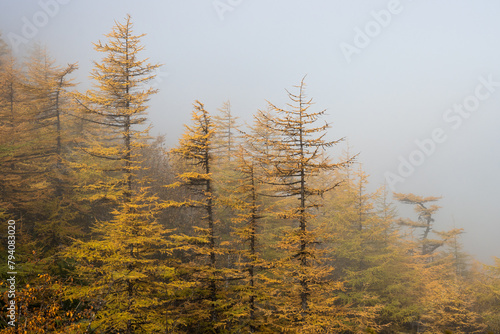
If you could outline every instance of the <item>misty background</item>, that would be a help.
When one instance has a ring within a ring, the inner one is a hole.
[[[85,0],[0,0],[0,30],[5,41],[14,48],[16,56],[23,58],[36,43],[44,44],[59,66],[78,61],[80,67],[76,76],[81,92],[90,87],[89,75],[93,60],[100,60],[91,43],[105,40],[116,21],[122,21],[127,13],[131,14],[135,33],[147,33],[142,41],[146,48],[143,53],[151,62],[164,64],[153,84],[160,91],[150,102],[149,115],[154,134],[164,134],[169,147],[175,146],[191,116],[192,104],[198,98],[213,115],[224,101],[230,100],[233,114],[243,123],[250,123],[255,112],[266,107],[266,99],[281,107],[288,101],[285,89],[292,89],[306,73],[307,94],[315,100],[317,110],[327,109],[326,120],[332,124],[328,139],[347,138],[350,153],[360,153],[358,160],[370,176],[371,190],[383,185],[389,175],[400,175],[401,161],[420,156],[419,165],[393,186],[393,191],[424,196],[443,196],[438,203],[442,208],[436,216],[435,229],[465,228],[465,233],[461,237],[466,250],[483,262],[492,263],[492,256],[500,257],[499,191],[500,187],[500,34],[500,1],[402,1],[250,0],[107,1]],[[489,93],[457,127],[455,106],[474,100],[477,89],[485,80],[494,83],[479,90],[483,95]],[[429,154],[421,153],[416,141],[425,142],[436,129],[442,129],[441,140]],[[397,204],[401,216],[415,218],[410,208]],[[346,149],[345,145],[332,152],[332,157]],[[445,115],[455,116],[456,122],[445,121]]]

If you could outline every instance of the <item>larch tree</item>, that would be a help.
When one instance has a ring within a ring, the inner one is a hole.
[[[424,197],[411,194],[394,193],[395,199],[404,204],[414,205],[414,209],[418,216],[417,221],[409,219],[400,219],[398,223],[411,229],[411,230],[422,229],[423,231],[418,243],[420,250],[420,255],[427,257],[431,257],[434,252],[448,241],[452,241],[457,234],[461,233],[462,229],[454,229],[444,232],[433,231],[434,225],[434,220],[433,215],[438,211],[440,207],[434,204],[430,205],[428,204],[441,199],[438,197]],[[432,238],[432,232],[438,235],[439,239]]]
[[[24,67],[25,71],[18,70],[12,56],[5,64],[4,81],[2,96],[4,101],[3,106],[2,118],[11,143],[16,150],[10,156],[11,160],[7,164],[13,168],[19,182],[17,186],[23,192],[29,193],[29,200],[24,201],[20,199],[17,206],[33,213],[43,214],[43,201],[53,197],[55,188],[48,176],[51,170],[51,161],[57,157],[56,145],[57,137],[55,133],[52,120],[52,109],[53,105],[52,92],[63,89],[54,89],[54,76],[57,69],[53,66],[53,62],[48,60],[46,54],[40,47],[36,47],[33,51]],[[25,187],[20,185],[26,183]]]
[[[14,57],[9,53],[3,55],[0,67],[0,126],[5,139],[0,142],[1,151],[0,166],[2,195],[5,196],[5,211],[7,218],[16,220],[16,238],[18,245],[14,258],[19,265],[17,270],[23,274],[17,284],[24,287],[19,291],[18,326],[16,330],[31,332],[50,329],[53,324],[62,329],[66,311],[63,305],[63,298],[43,298],[53,292],[47,283],[41,289],[30,287],[40,283],[37,273],[60,271],[57,255],[64,243],[69,243],[68,236],[75,235],[75,228],[69,224],[75,216],[73,208],[68,205],[73,184],[70,176],[71,172],[65,161],[69,140],[66,114],[69,104],[66,89],[71,86],[69,75],[74,69],[72,65],[67,68],[56,67],[43,48],[36,47],[22,66],[17,64]],[[44,290],[43,297],[34,298],[33,292]],[[49,322],[45,316],[54,320]]]
[[[238,257],[236,264],[242,275],[242,280],[235,284],[232,298],[235,300],[235,307],[240,311],[236,312],[240,330],[250,331],[250,333],[272,331],[272,326],[266,321],[266,314],[269,310],[269,300],[272,294],[269,288],[269,280],[266,273],[271,263],[264,258],[265,249],[264,240],[264,220],[269,217],[269,212],[272,207],[261,194],[265,187],[261,181],[262,171],[256,167],[252,153],[248,149],[248,145],[242,145],[235,155],[236,169],[239,174],[237,186],[233,189],[234,193],[233,203],[236,213],[232,220],[233,224],[234,248]]]
[[[368,288],[376,293],[378,301],[382,308],[379,312],[376,320],[378,325],[395,330],[405,330],[406,326],[416,320],[421,310],[420,305],[415,302],[419,297],[422,285],[417,267],[412,262],[408,251],[413,248],[401,238],[401,234],[396,223],[397,219],[396,208],[390,199],[390,194],[385,184],[379,189],[379,193],[375,199],[375,209],[383,227],[382,234],[377,236],[383,241],[378,251],[381,255],[379,265],[367,271],[368,275],[372,271],[376,279],[368,284]]]
[[[240,142],[240,133],[238,119],[233,113],[230,102],[228,99],[222,106],[212,118],[214,130],[214,134],[212,141],[214,163],[212,165],[212,175],[217,181],[214,185],[219,198],[230,202],[232,195],[232,190],[237,186],[236,181],[238,178],[237,164],[235,158],[238,152],[238,146]],[[224,239],[223,242],[229,242],[232,228],[231,218],[236,214],[231,205],[223,205],[217,207],[215,212],[219,221],[219,230]],[[225,257],[221,259],[226,267],[230,267],[236,260],[234,253],[228,253]]]
[[[4,57],[9,54],[10,50],[10,49],[7,44],[2,37],[2,33],[0,31],[0,68],[2,65],[3,67]]]
[[[367,191],[368,176],[360,166],[356,171],[348,167],[335,172],[336,178],[343,181],[335,191],[325,196],[325,204],[321,211],[320,219],[328,225],[328,234],[333,235],[327,244],[328,261],[335,269],[332,276],[344,283],[344,289],[338,293],[337,304],[342,305],[345,311],[344,327],[353,332],[357,330],[375,331],[383,333],[390,328],[397,330],[404,330],[407,323],[416,319],[419,311],[415,307],[415,301],[419,295],[417,291],[421,284],[414,266],[408,263],[409,257],[401,242],[395,223],[396,218],[395,211],[388,199],[388,194],[384,187],[372,192]]]
[[[440,256],[431,263],[419,268],[423,279],[424,287],[420,302],[423,307],[423,311],[419,320],[419,324],[425,331],[432,332],[471,333],[486,333],[488,328],[484,315],[479,312],[480,309],[477,296],[473,292],[473,287],[470,278],[461,275],[457,270],[454,254],[447,254],[444,252],[440,252]]]
[[[38,131],[35,125],[36,119],[27,102],[27,94],[24,88],[25,76],[21,66],[9,50],[1,58],[0,75],[0,130],[3,134],[0,140],[0,186],[1,192],[0,196],[3,212],[8,218],[17,221],[16,238],[19,244],[17,260],[23,263],[18,269],[27,280],[34,271],[33,261],[29,261],[32,251],[33,239],[32,235],[34,222],[38,220],[41,215],[47,212],[43,209],[44,201],[48,198],[46,190],[46,184],[45,180],[46,166],[43,162],[50,153],[38,149],[37,145],[38,139]]]
[[[238,117],[233,114],[230,101],[229,100],[223,103],[222,107],[218,109],[219,114],[213,117],[213,121],[216,128],[216,134],[213,141],[215,142],[219,151],[219,158],[223,161],[231,161],[233,157],[237,152],[239,127],[238,124]]]
[[[472,292],[471,287],[467,284],[440,276],[436,276],[427,282],[426,288],[426,293],[424,297],[426,308],[425,312],[422,316],[421,321],[425,332],[438,333],[472,334],[487,333],[488,327],[485,323],[485,319],[477,310],[476,298]]]
[[[59,199],[65,191],[64,172],[64,152],[70,141],[68,130],[69,126],[69,121],[67,116],[69,109],[68,89],[74,86],[69,77],[70,74],[77,69],[77,64],[69,64],[65,67],[55,66],[55,61],[51,59],[46,50],[40,46],[36,46],[26,65],[26,79],[23,86],[27,93],[30,105],[34,110],[36,127],[40,133],[38,140],[40,146],[44,147],[44,150],[52,155],[48,165],[54,170],[55,175],[50,176],[50,182],[53,186],[53,195]]]
[[[270,118],[263,111],[254,116],[259,129],[267,128],[276,138],[263,139],[255,138],[255,143],[265,140],[271,149],[256,155],[257,163],[265,168],[267,183],[276,186],[275,192],[267,195],[293,199],[288,202],[278,215],[282,218],[297,225],[287,231],[283,237],[281,245],[286,253],[276,274],[290,276],[279,283],[284,287],[288,286],[288,298],[275,297],[283,302],[276,313],[277,322],[285,327],[293,323],[298,331],[314,332],[318,330],[327,330],[335,321],[335,315],[328,301],[321,298],[322,283],[326,283],[332,268],[321,264],[321,256],[317,245],[320,240],[312,225],[314,218],[314,210],[321,205],[320,197],[334,188],[335,184],[329,186],[319,185],[313,181],[324,172],[334,170],[349,163],[349,160],[336,163],[331,163],[324,153],[326,149],[336,144],[341,140],[325,141],[326,130],[330,127],[328,123],[316,125],[326,111],[313,112],[309,110],[313,103],[305,94],[304,78],[297,87],[298,93],[287,92],[291,101],[286,110],[269,103],[269,107],[276,116]],[[285,273],[277,273],[281,269],[285,269]]]
[[[171,317],[178,319],[177,331],[193,331],[202,332],[212,330],[216,332],[227,326],[227,319],[224,313],[229,301],[225,300],[222,282],[226,281],[234,274],[234,270],[230,270],[219,265],[221,256],[227,255],[227,250],[221,246],[220,236],[217,232],[216,208],[218,201],[215,189],[215,181],[213,177],[213,171],[216,148],[214,146],[214,125],[208,112],[200,101],[195,101],[192,116],[192,126],[186,126],[186,131],[180,140],[178,147],[171,151],[173,155],[181,158],[187,165],[184,171],[176,175],[177,182],[166,186],[170,188],[187,187],[190,191],[182,201],[168,201],[164,207],[190,208],[201,212],[200,220],[194,223],[194,235],[176,235],[175,240],[185,255],[184,263],[180,264],[177,269],[178,280],[184,288],[174,298],[171,310]]]
[[[466,313],[470,316],[474,315],[467,310],[468,305],[464,303],[457,303],[451,308],[453,301],[446,299],[454,295],[459,295],[460,291],[452,291],[450,281],[455,283],[456,275],[456,269],[453,256],[443,251],[445,247],[453,242],[458,234],[462,233],[462,229],[454,228],[448,231],[436,231],[434,215],[440,207],[432,203],[440,199],[439,197],[424,197],[411,194],[394,193],[394,198],[402,203],[413,205],[418,217],[416,221],[409,219],[399,219],[398,223],[404,228],[409,229],[410,235],[413,239],[408,249],[411,255],[411,262],[419,273],[422,281],[421,293],[419,298],[414,300],[414,304],[420,306],[420,314],[414,322],[418,327],[429,328],[435,326],[439,327],[436,321],[446,314],[446,318],[460,317],[460,314]],[[446,297],[441,293],[441,286],[448,285],[450,295]],[[420,236],[413,235],[418,231],[422,231]]]
[[[30,122],[30,116],[26,107],[24,92],[22,88],[23,78],[23,74],[16,60],[8,50],[1,58],[0,75],[1,84],[0,87],[0,128],[3,135],[0,141],[1,148],[0,163],[0,170],[3,176],[0,182],[2,201],[5,203],[3,207],[11,210],[12,217],[19,219],[26,210],[26,206],[33,198],[28,178],[32,173],[27,172],[27,165],[29,166],[31,160],[38,158],[29,147],[34,141],[29,135],[33,128]]]
[[[32,183],[38,185],[37,189],[41,194],[36,204],[38,210],[30,210],[34,212],[43,209],[38,215],[34,230],[37,242],[48,259],[57,252],[62,245],[70,243],[68,236],[75,236],[79,229],[73,224],[78,212],[73,194],[73,189],[77,182],[75,174],[69,165],[69,159],[72,143],[74,139],[72,133],[74,120],[68,116],[71,105],[68,90],[74,86],[69,76],[77,68],[75,64],[70,64],[64,67],[56,66],[55,61],[51,59],[46,50],[40,46],[35,46],[26,65],[26,73],[23,85],[27,107],[34,127],[31,136],[36,137],[36,143],[29,146],[38,157],[35,164],[37,169]]]
[[[453,270],[456,276],[461,279],[466,279],[468,274],[470,261],[471,259],[470,255],[466,253],[463,249],[463,245],[460,239],[460,234],[455,234],[447,252],[451,253]]]
[[[483,322],[488,326],[487,328],[488,332],[495,333],[500,331],[500,258],[494,257],[494,263],[491,265],[476,265],[473,272],[474,276],[473,284],[471,284],[476,298],[476,309],[483,317]]]
[[[157,67],[138,57],[143,47],[140,43],[141,35],[133,35],[131,17],[127,16],[124,23],[116,23],[111,33],[107,34],[108,42],[95,44],[95,49],[105,54],[101,62],[96,62],[92,75],[96,87],[85,94],[74,94],[82,111],[77,116],[94,125],[101,134],[82,146],[82,150],[94,159],[85,161],[90,169],[101,169],[101,174],[105,179],[86,186],[91,193],[90,201],[108,196],[114,203],[110,220],[95,222],[91,240],[77,240],[65,253],[69,261],[74,261],[75,273],[81,283],[80,287],[72,290],[67,296],[92,304],[94,312],[92,319],[88,325],[88,330],[99,328],[104,331],[130,333],[145,332],[152,333],[165,331],[166,321],[163,308],[169,276],[168,253],[167,231],[155,220],[159,210],[157,198],[148,192],[148,181],[135,176],[141,167],[140,148],[147,144],[146,110],[148,100],[156,91],[146,85],[154,76],[153,72]],[[81,170],[86,171],[82,163]]]
[[[107,172],[119,172],[117,173],[108,173],[108,180],[99,185],[111,199],[127,201],[131,196],[134,172],[134,152],[144,145],[145,141],[148,137],[149,127],[146,127],[146,120],[145,113],[150,96],[157,92],[151,87],[144,89],[145,84],[154,78],[154,71],[161,65],[148,63],[148,59],[139,59],[137,54],[145,48],[140,44],[140,40],[144,35],[133,35],[131,19],[128,15],[124,23],[117,22],[112,32],[106,35],[110,40],[105,45],[101,42],[94,44],[96,51],[106,53],[101,63],[95,62],[91,77],[95,82],[96,89],[89,90],[86,94],[76,93],[75,98],[81,109],[79,116],[89,123],[95,125],[93,133],[89,135],[89,143],[81,148],[92,157],[110,162]]]
[[[337,303],[346,309],[345,326],[351,330],[360,329],[379,331],[383,328],[377,318],[384,305],[383,290],[394,273],[390,272],[400,263],[395,263],[397,258],[396,239],[390,215],[384,219],[376,213],[375,204],[380,192],[367,192],[368,176],[359,164],[358,171],[351,172],[349,166],[336,172],[336,178],[343,181],[335,191],[326,196],[321,218],[327,225],[329,234],[335,236],[327,243],[328,261],[335,269],[333,277],[344,283],[345,289],[338,293]]]

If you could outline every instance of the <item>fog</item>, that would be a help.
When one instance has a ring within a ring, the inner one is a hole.
[[[500,3],[492,1],[412,1],[408,0],[362,1],[232,0],[134,1],[2,0],[0,4],[0,30],[4,39],[12,46],[17,56],[22,57],[36,43],[43,43],[59,64],[78,62],[80,67],[77,76],[81,90],[89,86],[88,74],[98,56],[91,44],[104,39],[116,21],[122,20],[128,12],[132,17],[136,33],[144,33],[145,55],[154,63],[163,64],[153,84],[160,92],[151,100],[149,112],[154,134],[164,134],[168,145],[174,146],[189,121],[194,99],[202,101],[210,112],[214,112],[227,100],[231,101],[232,111],[244,122],[251,122],[253,113],[266,106],[266,100],[282,106],[286,101],[286,91],[299,83],[305,74],[309,97],[313,98],[318,109],[327,109],[327,121],[331,122],[330,139],[347,137],[351,152],[360,152],[358,160],[370,175],[371,187],[376,188],[385,183],[395,192],[444,197],[438,203],[442,208],[436,217],[436,229],[464,228],[462,239],[466,250],[485,263],[500,255],[498,212],[500,178],[497,172],[500,164],[500,112]],[[402,216],[412,212],[400,205]]]

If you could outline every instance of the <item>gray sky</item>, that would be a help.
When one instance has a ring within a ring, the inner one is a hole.
[[[286,101],[285,88],[290,89],[307,73],[308,95],[314,98],[318,109],[327,109],[327,121],[331,122],[330,139],[347,136],[352,152],[361,152],[359,160],[371,177],[373,188],[387,180],[397,192],[409,192],[425,196],[444,196],[439,204],[443,207],[436,219],[436,230],[453,227],[452,215],[457,226],[467,230],[462,238],[468,252],[489,263],[492,256],[500,257],[499,191],[500,135],[500,2],[492,0],[449,0],[445,1],[377,0],[351,1],[319,0],[169,0],[165,1],[83,0],[0,0],[0,30],[20,56],[36,42],[45,44],[58,63],[79,62],[78,80],[88,85],[87,77],[93,61],[101,59],[90,43],[106,39],[102,36],[110,31],[115,20],[122,21],[127,13],[131,14],[137,33],[147,33],[143,40],[146,47],[143,55],[156,62],[164,64],[155,83],[161,92],[151,100],[150,117],[156,133],[166,134],[168,145],[175,145],[183,130],[182,124],[189,123],[193,100],[200,99],[212,113],[230,98],[234,113],[247,122],[255,111],[266,107],[265,99],[282,106]]]

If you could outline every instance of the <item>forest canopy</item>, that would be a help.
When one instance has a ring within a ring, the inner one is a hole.
[[[100,56],[90,74],[92,88],[83,92],[73,80],[79,64],[59,65],[41,45],[34,48],[25,62],[15,58],[5,43],[0,43],[0,215],[2,222],[1,258],[4,264],[15,263],[16,296],[12,296],[9,270],[2,271],[0,333],[447,333],[500,333],[500,259],[493,266],[480,264],[463,251],[460,239],[463,229],[443,230],[443,223],[435,219],[440,197],[389,192],[384,185],[369,192],[369,179],[358,156],[347,153],[334,157],[332,147],[343,148],[344,138],[335,138],[335,126],[325,121],[325,114],[306,93],[306,77],[287,90],[288,103],[280,107],[270,100],[254,113],[252,125],[240,124],[229,101],[222,101],[219,110],[209,111],[201,101],[193,101],[192,117],[176,147],[165,151],[162,137],[152,138],[148,118],[148,102],[157,91],[151,84],[159,65],[143,57],[142,34],[136,34],[129,15],[93,46]],[[397,207],[412,206],[415,215],[400,218]],[[15,300],[15,319],[9,318],[11,301]],[[166,115],[189,110],[165,110]],[[10,228],[15,223],[15,237]]]

